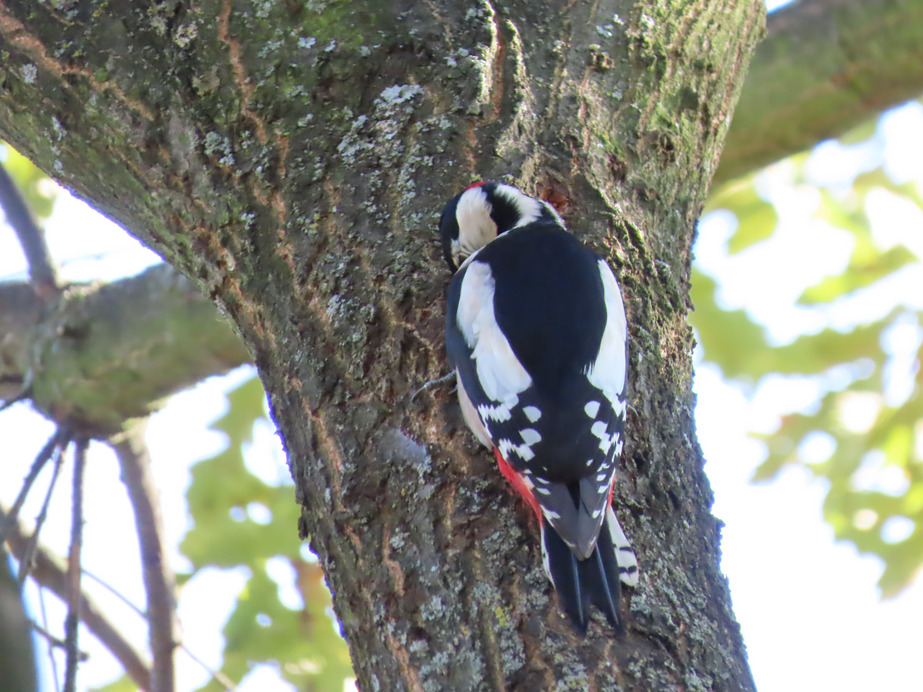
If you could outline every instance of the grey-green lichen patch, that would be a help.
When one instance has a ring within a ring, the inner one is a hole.
[[[337,150],[343,162],[351,167],[362,160],[372,163],[380,162],[385,165],[395,165],[403,151],[403,143],[399,135],[409,121],[420,102],[424,93],[423,88],[415,84],[400,84],[385,88],[373,102],[371,115],[367,116],[363,114],[356,117],[352,122],[348,131],[337,145]]]
[[[714,689],[713,680],[709,675],[700,676],[695,670],[691,669],[685,673],[684,677],[685,689],[689,692],[709,692]]]
[[[586,670],[584,666],[574,661],[570,661],[562,665],[560,673],[557,676],[555,688],[555,692],[583,691],[589,689],[589,680]]]
[[[454,634],[439,650],[425,658],[421,655],[424,661],[419,667],[419,675],[424,692],[439,692],[449,689],[479,689],[483,681],[483,663],[469,644],[466,632],[461,631]]]
[[[430,600],[420,606],[419,613],[423,621],[433,621],[441,618],[445,606],[440,595],[436,594],[430,598]]]
[[[190,21],[178,26],[173,36],[174,43],[181,48],[188,48],[191,43],[195,40],[198,34],[198,29],[197,25],[194,21]]]
[[[471,590],[477,608],[487,614],[489,626],[494,634],[499,651],[501,664],[505,676],[510,677],[524,666],[526,662],[526,655],[522,640],[516,627],[518,623],[514,618],[511,609],[511,604],[507,603],[499,589],[492,585],[485,582],[480,582]]]
[[[223,165],[231,167],[235,165],[235,159],[229,139],[225,136],[215,131],[210,131],[206,133],[204,140],[204,150],[206,155],[217,158],[219,162]]]
[[[36,66],[31,63],[26,63],[20,67],[20,73],[24,82],[31,85],[35,82],[38,72]]]
[[[406,541],[407,533],[400,529],[396,529],[393,533],[389,540],[390,547],[394,550],[400,552],[404,546]]]

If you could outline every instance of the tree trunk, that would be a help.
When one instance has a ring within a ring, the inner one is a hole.
[[[762,0],[715,3],[617,2],[413,3],[239,2],[149,5],[117,0],[99,10],[86,3],[38,4],[0,1],[0,135],[192,277],[235,323],[259,369],[287,450],[303,513],[302,530],[323,562],[362,690],[514,689],[747,690],[754,688],[718,561],[719,529],[694,432],[688,276],[694,230],[755,40],[762,30]],[[447,370],[442,342],[446,272],[436,240],[436,222],[443,203],[471,180],[505,178],[559,203],[571,230],[609,258],[623,287],[631,329],[631,403],[633,408],[617,491],[618,514],[641,560],[642,584],[622,597],[629,633],[616,639],[600,619],[582,640],[568,627],[542,570],[536,525],[460,422],[453,392],[433,388],[411,402],[410,392]]]

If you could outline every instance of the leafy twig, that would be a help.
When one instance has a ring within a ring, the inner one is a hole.
[[[64,686],[64,692],[76,692],[76,676],[79,659],[78,636],[82,595],[80,587],[83,515],[83,479],[86,461],[86,455],[89,442],[88,438],[81,438],[76,441],[75,464],[73,479],[71,539],[68,562],[68,610],[65,622],[65,638],[66,664]]]

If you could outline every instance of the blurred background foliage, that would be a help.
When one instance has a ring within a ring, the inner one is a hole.
[[[697,264],[693,268],[694,325],[703,360],[719,367],[725,378],[753,397],[772,379],[809,383],[810,397],[801,396],[771,430],[751,431],[765,442],[766,454],[753,479],[758,482],[773,478],[786,466],[799,466],[827,485],[824,513],[836,536],[884,562],[880,585],[884,597],[896,594],[911,582],[923,563],[923,402],[920,394],[923,333],[920,309],[905,296],[880,289],[908,271],[923,274],[923,194],[918,183],[900,179],[888,167],[874,122],[832,144],[842,152],[861,152],[853,171],[836,182],[820,182],[811,173],[812,154],[799,154],[774,168],[775,191],[767,192],[764,171],[714,189],[702,229],[712,215],[723,215],[729,230],[723,247],[729,262],[773,243],[783,218],[777,181],[814,201],[812,215],[850,248],[840,271],[829,273],[805,288],[794,306],[813,315],[812,327],[783,335],[723,292],[723,276]],[[186,496],[192,523],[180,547],[193,569],[177,576],[180,587],[199,571],[245,569],[248,579],[223,630],[225,645],[221,673],[237,682],[256,666],[268,663],[300,690],[339,691],[352,675],[347,649],[338,631],[321,568],[297,537],[298,510],[290,482],[268,483],[249,470],[246,460],[255,425],[268,418],[263,391],[256,376],[227,394],[228,411],[211,425],[227,437],[224,450],[195,464]],[[7,148],[3,160],[40,219],[47,217],[54,202],[55,187],[25,159]],[[901,206],[907,228],[893,229],[874,217],[883,196]],[[874,311],[856,309],[854,319],[834,319],[862,298],[878,302]],[[107,692],[134,689],[125,678],[103,688]],[[223,689],[214,679],[200,690]],[[802,229],[805,238],[816,231],[812,226]],[[794,270],[781,263],[777,272]]]
[[[339,691],[352,673],[348,651],[334,621],[331,598],[316,558],[302,547],[297,530],[299,512],[291,481],[270,485],[247,469],[244,450],[253,443],[253,430],[259,419],[268,419],[263,388],[255,376],[228,393],[228,411],[210,426],[228,437],[226,449],[194,465],[187,498],[193,523],[179,548],[192,564],[194,571],[183,576],[188,579],[196,571],[210,567],[226,569],[244,567],[251,573],[223,630],[225,640],[223,673],[233,680],[241,680],[255,662],[270,663],[300,691]],[[211,692],[223,688],[214,680],[201,690]]]
[[[20,191],[28,202],[32,212],[36,218],[40,222],[50,217],[59,188],[56,184],[30,161],[4,142],[0,141],[0,160],[7,173],[12,177]]]
[[[815,222],[800,229],[805,245],[791,245],[790,252],[818,252],[817,261],[826,263],[824,242],[809,243],[812,234],[833,232],[850,249],[840,271],[827,274],[804,289],[793,307],[807,314],[812,327],[777,338],[770,326],[722,292],[720,276],[711,275],[698,264],[693,269],[694,326],[704,361],[717,365],[724,375],[752,397],[772,378],[796,379],[814,389],[768,431],[754,431],[766,444],[766,456],[754,475],[755,482],[772,479],[787,465],[799,466],[827,485],[824,513],[837,538],[881,559],[885,566],[879,582],[883,597],[894,596],[911,583],[923,562],[923,410],[921,365],[923,334],[919,295],[908,295],[892,288],[901,284],[923,288],[923,191],[918,183],[890,169],[879,128],[873,122],[810,153],[801,154],[775,166],[775,171],[757,173],[713,191],[702,226],[707,226],[708,214],[732,214],[725,251],[730,261],[744,253],[760,253],[764,245],[773,241],[783,209],[778,201],[788,193],[807,195]],[[843,161],[837,180],[819,181],[811,169],[816,156],[838,157]],[[793,270],[783,262],[774,268],[782,275]],[[886,205],[899,210],[899,215],[882,213]],[[766,184],[766,174],[773,175],[773,185]],[[773,292],[771,282],[763,290]]]

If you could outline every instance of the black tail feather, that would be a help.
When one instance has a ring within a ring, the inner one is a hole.
[[[621,618],[619,606],[621,593],[620,572],[615,550],[608,531],[603,529],[599,535],[594,553],[581,565],[581,576],[586,575],[584,581],[592,596],[592,603],[602,610],[611,626],[616,629],[619,634],[624,634],[624,626]]]
[[[620,633],[625,633],[619,610],[620,586],[618,565],[608,532],[601,531],[595,550],[586,560],[579,560],[552,528],[546,526],[542,528],[547,569],[565,611],[576,628],[582,633],[586,632],[589,619],[589,607],[592,603],[604,613],[610,625]]]
[[[543,532],[546,566],[555,588],[558,593],[565,611],[572,621],[581,632],[586,633],[590,594],[583,587],[579,563],[567,545],[551,527],[543,527]]]

